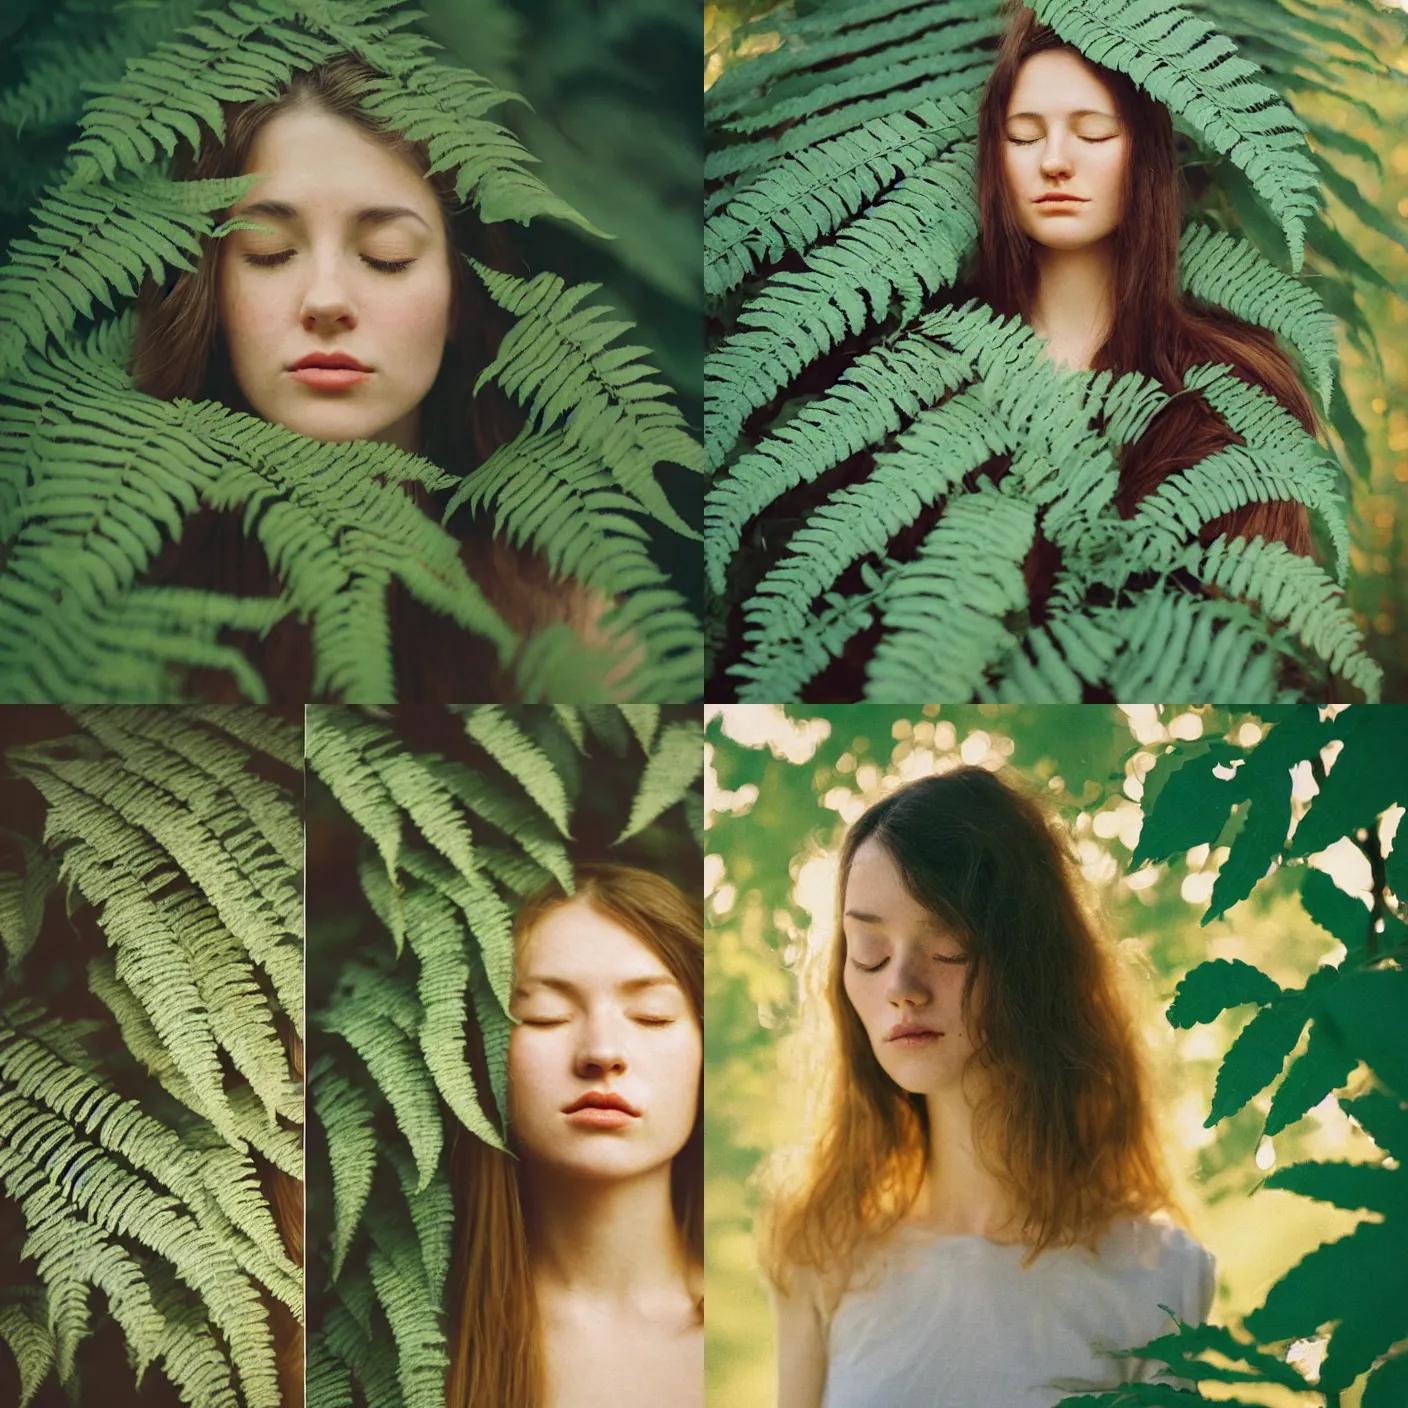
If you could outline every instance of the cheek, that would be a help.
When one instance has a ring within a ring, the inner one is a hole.
[[[511,1109],[515,1114],[535,1109],[551,1098],[553,1079],[561,1064],[552,1043],[542,1040],[543,1032],[533,1032],[530,1037],[524,1035],[525,1029],[517,1026],[511,1034],[507,1066]]]

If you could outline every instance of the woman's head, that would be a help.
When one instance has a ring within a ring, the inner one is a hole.
[[[647,872],[618,867],[582,868],[573,897],[554,887],[531,900],[518,919],[513,1015],[517,1020],[509,1047],[510,1128],[523,1162],[569,1176],[603,1179],[631,1177],[672,1162],[701,1129],[702,1031],[701,912],[666,881]]]
[[[266,231],[238,229],[219,240],[207,240],[200,264],[165,290],[148,283],[141,294],[134,360],[138,388],[162,398],[214,399],[322,440],[377,439],[420,450],[456,468],[471,450],[484,454],[501,432],[479,421],[462,390],[487,355],[482,296],[457,248],[453,173],[427,174],[431,163],[425,143],[408,141],[360,105],[373,70],[352,55],[342,55],[315,69],[296,72],[275,100],[225,105],[225,141],[208,141],[180,173],[191,180],[262,173],[263,177],[225,216],[259,223]],[[366,376],[294,376],[293,366],[306,357],[344,354],[368,369]]]
[[[306,96],[295,100],[259,127],[245,160],[245,173],[262,172],[265,178],[228,212],[232,218],[261,224],[265,229],[237,229],[221,243],[217,283],[218,316],[233,375],[251,409],[262,418],[319,440],[381,440],[411,451],[418,449],[420,407],[439,371],[450,327],[456,260],[441,204],[413,159]],[[346,370],[305,366],[309,359],[354,363]]]
[[[695,1267],[703,1261],[702,902],[650,872],[615,865],[578,866],[571,898],[555,884],[528,898],[516,918],[514,1015],[520,1019],[509,1041],[510,1141],[520,1157],[511,1159],[462,1131],[456,1145],[454,1177],[458,1222],[447,1399],[452,1408],[541,1408],[546,1382],[542,1338],[531,1274],[532,1203],[523,1175],[537,1166],[584,1179],[630,1178],[669,1162],[671,1203],[684,1252]],[[587,1095],[617,1094],[640,1115],[592,1127],[591,1117],[574,1119],[570,1107]]]
[[[1108,240],[1115,262],[1117,295],[1147,301],[1176,299],[1182,197],[1171,122],[1167,109],[1122,74],[1091,62],[1020,6],[1005,36],[984,92],[979,118],[978,184],[981,221],[979,278],[989,302],[1002,314],[1029,316],[1036,290],[1038,247],[1073,250]],[[1074,204],[1040,203],[1041,196],[1070,193],[1082,200]]]
[[[1023,1239],[1034,1251],[1091,1237],[1119,1213],[1150,1212],[1168,1203],[1168,1189],[1152,1130],[1138,1048],[1113,964],[1084,911],[1067,848],[1037,802],[984,769],[965,768],[909,783],[875,803],[852,825],[843,843],[838,873],[838,930],[830,955],[825,989],[840,1056],[819,1140],[803,1186],[778,1201],[765,1254],[772,1274],[784,1279],[790,1266],[842,1264],[864,1236],[883,1233],[905,1215],[919,1193],[930,1152],[929,1097],[959,1090],[970,1107],[975,1149],[1011,1192],[1024,1221]]]

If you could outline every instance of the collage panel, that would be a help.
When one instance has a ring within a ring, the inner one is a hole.
[[[703,1404],[702,732],[698,709],[645,706],[483,706],[370,710],[311,707],[307,713],[310,1078],[308,1403],[388,1405],[416,1408],[544,1408],[548,1405]]]
[[[706,576],[709,702],[1146,702],[1161,699],[1333,702],[1407,701],[1408,360],[1401,331],[1408,312],[1408,148],[1402,141],[1408,38],[1401,3],[1208,0],[1195,6],[1103,0],[818,0],[814,3],[721,0],[707,9],[705,74]]]
[[[699,7],[667,0],[596,7],[565,0],[59,0],[8,0],[0,17],[0,603],[0,700],[15,702],[375,703],[510,700],[681,702],[702,699],[700,520],[702,514]]]
[[[303,1408],[303,802],[301,709],[0,707],[0,1215],[0,1403],[26,1408]]]
[[[1408,1150],[1407,852],[1398,834],[1408,795],[1408,711],[1399,706],[930,706],[709,706],[706,710],[706,1264],[709,1297],[708,1403],[766,1408],[1040,1408],[1232,1401],[1260,1405],[1401,1404],[1408,1377],[1402,1158]]]

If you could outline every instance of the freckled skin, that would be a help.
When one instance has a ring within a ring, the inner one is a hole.
[[[276,115],[260,132],[250,152],[245,174],[266,173],[230,214],[238,217],[255,201],[279,201],[297,208],[299,221],[251,214],[271,232],[236,231],[222,241],[217,280],[217,309],[235,377],[251,407],[261,417],[322,441],[375,440],[417,449],[420,405],[438,374],[450,328],[451,254],[436,193],[413,165],[348,122],[307,104]],[[371,369],[371,376],[351,387],[336,391],[308,387],[288,374],[293,363],[310,352],[346,352]],[[384,206],[405,206],[417,214],[374,226],[356,221],[357,211]],[[412,262],[401,272],[382,271],[367,260]],[[283,263],[262,267],[248,263],[248,256],[285,256]]]
[[[902,873],[884,846],[871,838],[860,845],[851,863],[844,898],[845,965],[844,990],[867,1032],[879,1065],[903,1090],[927,1095],[961,1083],[963,1069],[974,1048],[961,1002],[966,966],[961,945],[905,888]],[[942,1039],[925,1046],[907,1048],[886,1040],[892,1029],[902,1022],[943,1031]],[[857,915],[873,916],[875,922],[859,919]]]
[[[1052,250],[1081,250],[1108,238],[1118,226],[1123,213],[1123,185],[1129,154],[1129,137],[1120,124],[1114,98],[1100,78],[1077,56],[1058,50],[1033,55],[1020,69],[1008,106],[1003,154],[1004,166],[1019,224],[1034,240]],[[1042,207],[1032,204],[1037,197],[1058,190],[1086,198],[1086,202],[1068,207]]]
[[[511,1034],[509,1056],[511,1122],[525,1158],[549,1165],[560,1172],[591,1178],[631,1178],[668,1164],[686,1143],[695,1121],[702,1055],[702,1034],[685,994],[673,983],[630,993],[620,985],[634,978],[669,975],[666,966],[642,941],[584,901],[576,901],[551,910],[524,941],[517,966],[513,1015],[521,1019]],[[562,1108],[587,1091],[615,1092],[640,1111],[640,1119],[616,1133],[582,1132],[563,1117]],[[568,981],[575,991],[570,996],[537,983],[548,977]]]

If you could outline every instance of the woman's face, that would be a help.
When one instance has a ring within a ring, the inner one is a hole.
[[[907,891],[900,869],[882,844],[872,838],[861,843],[853,858],[843,897],[844,990],[867,1032],[876,1058],[884,1071],[906,1092],[928,1094],[961,1083],[963,1070],[974,1048],[961,1003],[968,957],[953,934]]]
[[[379,144],[350,122],[306,104],[282,112],[260,129],[245,169],[268,174],[230,213],[272,227],[269,234],[238,230],[223,241],[217,281],[219,314],[235,378],[253,410],[266,420],[323,441],[376,440],[418,450],[419,407],[439,370],[449,329],[451,274],[444,222],[433,189],[408,161]],[[353,359],[348,369],[298,369],[308,357]]]
[[[1082,249],[1109,237],[1123,216],[1124,187],[1130,142],[1109,89],[1085,62],[1069,51],[1055,50],[1034,55],[1020,69],[1005,115],[1004,167],[1013,205],[1022,229],[1041,245],[1058,250]]]
[[[519,945],[511,1012],[517,1019],[509,1047],[510,1120],[525,1158],[580,1178],[629,1178],[667,1165],[687,1142],[696,1118],[702,1063],[702,1032],[688,998],[659,957],[644,942],[580,898],[552,909]]]

